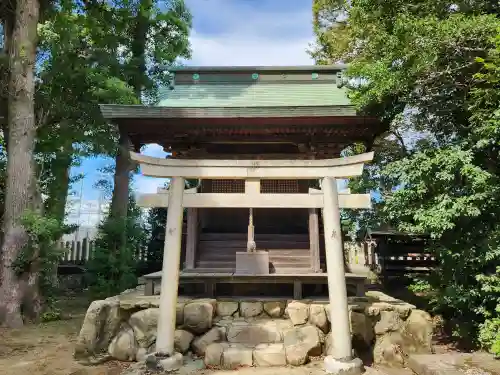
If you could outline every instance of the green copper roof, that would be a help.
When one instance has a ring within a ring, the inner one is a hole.
[[[345,70],[348,66],[344,64],[338,64],[334,65],[306,65],[284,66],[210,66],[187,66],[169,67],[168,70],[175,73],[184,72],[195,72],[199,73],[216,72],[246,72],[250,71],[261,72],[277,72],[281,73],[286,72],[328,72]]]
[[[262,107],[303,106],[339,106],[350,105],[345,88],[339,88],[335,82],[314,82],[294,83],[289,82],[285,83],[209,83],[205,84],[201,83],[175,85],[174,90],[166,89],[161,92],[160,99],[157,106],[168,107]]]
[[[332,106],[341,107],[350,105],[342,76],[342,70],[346,67],[339,65],[331,66],[296,66],[254,67],[248,66],[237,67],[233,66],[181,67],[169,70],[173,75],[173,82],[171,87],[167,87],[160,91],[160,99],[157,105],[162,107],[181,108],[240,108],[299,107],[317,107]]]

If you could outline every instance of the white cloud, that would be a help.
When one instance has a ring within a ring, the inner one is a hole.
[[[148,177],[141,175],[135,175],[133,183],[134,191],[136,195],[139,194],[156,193],[158,188],[164,186],[169,180],[168,178],[164,178]]]
[[[158,187],[163,187],[168,180],[169,179],[163,178],[148,177],[141,175],[140,173],[134,176],[133,185],[134,190],[136,194],[155,193],[157,192]],[[144,147],[141,151],[142,154],[154,157],[165,158],[168,154],[163,149],[163,147],[157,144],[151,144]]]
[[[152,157],[165,158],[168,154],[168,153],[164,151],[163,147],[157,144],[148,144],[141,149],[141,153],[145,155],[152,156]]]
[[[311,40],[307,38],[276,41],[271,38],[265,39],[253,38],[249,36],[235,34],[231,35],[211,36],[207,36],[194,32],[191,38],[193,53],[193,57],[189,63],[191,65],[220,65],[248,66],[273,65],[310,65],[314,62],[306,52],[308,45]]]
[[[302,1],[295,3],[275,0],[267,2],[248,2],[232,0],[187,0],[188,7],[192,10],[194,27],[191,37],[193,55],[189,65],[248,65],[308,65],[314,63],[306,51],[309,45],[313,41],[311,1]]]

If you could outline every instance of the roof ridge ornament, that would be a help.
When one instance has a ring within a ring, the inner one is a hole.
[[[340,88],[344,87],[347,83],[347,79],[344,74],[342,69],[342,71],[337,72],[336,79],[336,83],[338,88]]]
[[[172,91],[173,90],[175,89],[175,73],[169,73],[171,72],[167,73],[170,75],[170,81],[169,79],[168,89]]]

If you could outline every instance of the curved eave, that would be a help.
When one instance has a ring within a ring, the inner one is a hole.
[[[124,105],[100,104],[101,112],[104,118],[112,120],[116,119],[135,118],[165,119],[172,118],[264,118],[268,117],[277,118],[281,117],[285,118],[302,117],[332,117],[336,116],[349,117],[356,117],[357,113],[353,106],[309,106],[263,107],[192,107],[159,107],[136,105]]]
[[[347,65],[343,64],[337,64],[335,65],[308,65],[286,66],[187,66],[169,67],[168,70],[172,72],[184,72],[188,73],[193,72],[240,72],[244,71],[267,72],[313,72],[318,71],[322,72],[329,71],[339,71],[347,69]]]

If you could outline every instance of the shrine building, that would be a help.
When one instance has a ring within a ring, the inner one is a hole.
[[[370,195],[338,191],[337,180],[362,175],[364,163],[372,161],[373,152],[343,157],[341,151],[354,142],[372,143],[374,137],[385,130],[375,119],[358,114],[348,100],[341,66],[316,66],[312,67],[188,67],[173,69],[174,79],[156,106],[101,105],[103,116],[119,126],[122,145],[130,143],[136,150],[130,152],[131,159],[139,164],[143,175],[171,179],[168,189],[160,189],[156,194],[144,194],[137,200],[142,207],[168,207],[162,270],[146,276],[146,294],[155,294],[155,280],[161,284],[156,349],[156,357],[173,365],[182,363],[182,354],[175,352],[176,309],[179,283],[200,283],[206,287],[205,293],[216,296],[218,285],[258,284],[257,293],[263,295],[278,284],[293,284],[293,299],[303,299],[303,284],[327,284],[331,333],[334,339],[325,359],[325,369],[330,373],[362,373],[362,362],[353,356],[347,295],[353,285],[355,295],[364,296],[364,276],[346,272],[340,215],[340,208],[370,208]],[[172,155],[167,158],[156,158],[139,154],[142,145],[158,143]],[[199,183],[189,187],[185,183],[194,179]]]
[[[101,105],[103,116],[118,125],[127,136],[136,151],[146,144],[158,143],[170,154],[169,159],[196,160],[265,160],[321,160],[341,157],[341,151],[354,142],[371,143],[384,129],[376,119],[359,115],[349,101],[342,72],[345,66],[292,66],[288,67],[181,67],[170,70],[174,77],[170,87],[164,89],[156,106]],[[282,275],[291,282],[295,274],[315,282],[323,275],[326,283],[325,251],[320,207],[305,207],[292,199],[288,206],[260,207],[207,205],[187,208],[187,217],[182,244],[181,281],[205,274],[233,274],[237,271],[236,254],[247,250],[252,235],[256,251],[267,251],[269,264],[269,275]],[[306,194],[319,187],[318,179],[278,178],[261,179],[259,189],[260,193],[285,195]],[[195,189],[197,193],[235,195],[245,193],[245,178],[200,179]],[[147,207],[162,206],[160,194],[146,195],[139,199],[140,204]],[[345,207],[360,208],[369,203],[369,198],[365,196],[361,207],[340,192],[340,205],[346,199]],[[249,235],[249,220],[254,227]]]

